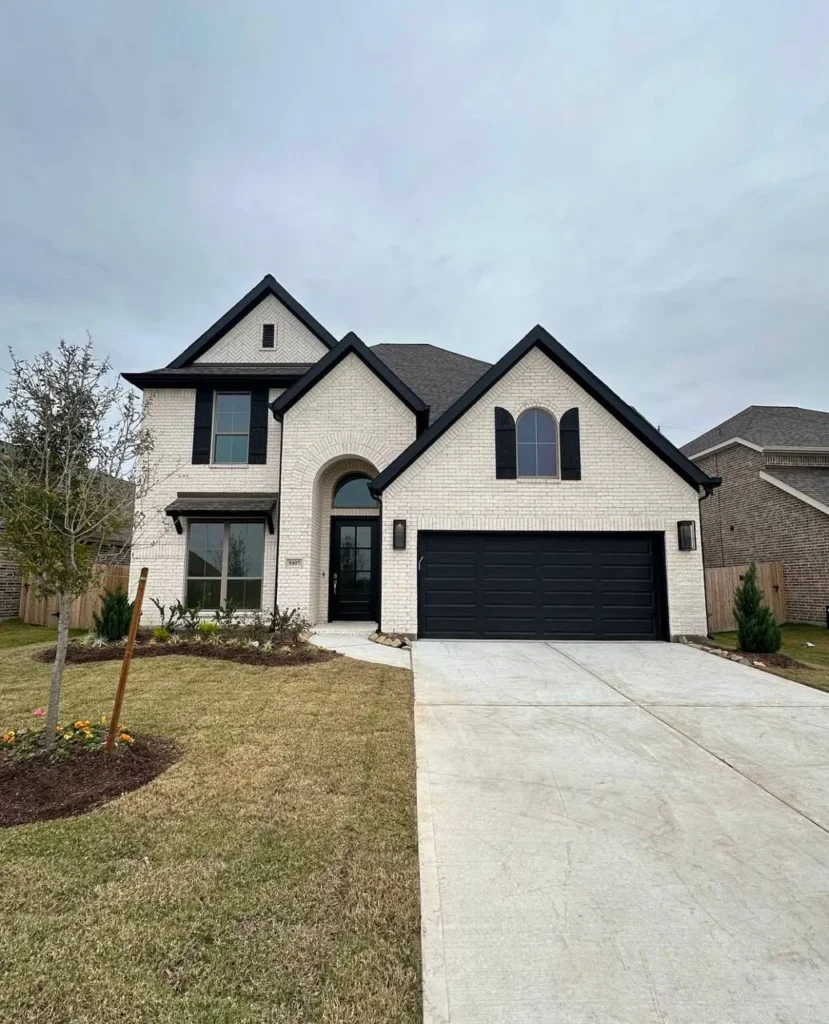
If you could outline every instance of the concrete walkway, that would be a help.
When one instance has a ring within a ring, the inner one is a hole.
[[[414,645],[425,1024],[825,1024],[829,1019],[829,695],[678,644],[425,642]]]
[[[411,653],[409,649],[398,649],[375,643],[367,638],[376,626],[369,624],[363,631],[355,629],[336,631],[328,625],[314,633],[310,638],[310,642],[316,645],[356,659],[398,667],[411,669]]]

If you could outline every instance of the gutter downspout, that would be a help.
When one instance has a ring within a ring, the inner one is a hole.
[[[703,562],[703,572],[704,594],[706,613],[706,627],[708,627],[708,607],[709,609],[707,582],[705,574],[704,561],[704,540],[702,528],[702,517],[700,511],[700,549]],[[711,496],[715,488],[719,486],[722,482],[721,477],[712,477],[709,483],[702,484],[704,493],[698,499],[699,504]],[[713,636],[708,628],[706,635],[710,638]]]
[[[279,464],[278,496],[277,513],[276,555],[273,609],[275,613],[278,611],[278,589],[281,528],[282,496],[283,443],[284,437],[284,423],[282,418],[277,416],[272,410],[274,418],[280,425]]]

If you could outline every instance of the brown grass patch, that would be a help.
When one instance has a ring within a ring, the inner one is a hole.
[[[413,1024],[420,1020],[419,919],[411,676],[409,672],[341,657],[311,665],[267,669],[183,656],[136,661],[127,688],[124,718],[137,735],[166,736],[182,750],[182,758],[150,783],[84,815],[3,830],[0,845],[1,965],[0,1018],[35,1024],[106,1024],[117,1019],[158,1024],[336,1024]],[[50,671],[25,648],[0,652],[0,722],[5,728],[32,724],[32,710],[45,702]],[[60,714],[95,719],[110,711],[118,675],[117,663],[68,667]]]

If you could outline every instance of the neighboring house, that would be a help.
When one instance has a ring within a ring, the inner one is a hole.
[[[706,473],[722,477],[722,486],[700,506],[705,567],[729,566],[755,561],[779,561],[783,566],[789,620],[825,623],[829,596],[829,413],[793,407],[751,406],[681,448]]]
[[[17,617],[19,612],[21,585],[21,577],[17,565],[2,547],[3,527],[2,520],[0,520],[0,620]]]
[[[145,501],[147,519],[133,550],[131,586],[143,564],[149,567],[148,596],[212,609],[230,597],[244,609],[299,608],[315,623],[347,619],[378,622],[383,631],[430,637],[665,639],[673,634],[706,632],[702,560],[693,537],[701,496],[717,485],[539,326],[492,365],[429,345],[366,345],[352,333],[338,341],[269,275],[196,341],[162,369],[122,375],[144,391],[160,481]],[[148,622],[158,614],[145,604]]]

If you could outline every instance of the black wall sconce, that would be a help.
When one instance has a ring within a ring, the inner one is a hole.
[[[393,522],[393,549],[398,550],[406,549],[406,520],[402,519],[395,519]]]
[[[678,521],[677,525],[678,533],[678,544],[679,550],[686,551],[696,550],[697,547],[695,521]]]

